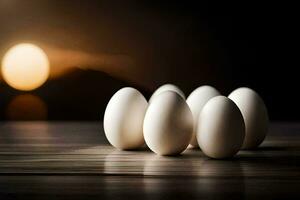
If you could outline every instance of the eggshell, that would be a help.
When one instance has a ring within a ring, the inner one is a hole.
[[[193,115],[194,121],[194,132],[191,140],[190,143],[193,147],[198,147],[198,141],[197,143],[196,133],[199,115],[203,107],[208,101],[210,99],[216,96],[220,96],[220,92],[213,87],[211,86],[206,85],[204,86],[199,87],[192,92],[188,97],[186,101],[190,108]]]
[[[185,99],[185,95],[184,95],[183,91],[176,86],[172,84],[166,84],[159,87],[159,88],[155,90],[155,91],[152,95],[149,100],[149,103],[152,102],[153,98],[162,93],[163,92],[167,91],[171,91],[175,92],[180,95],[183,99]]]
[[[141,93],[137,90],[133,88],[127,87],[123,88],[116,92],[110,100],[107,106],[105,111],[103,124],[104,128],[105,134],[110,144],[119,149],[125,150],[138,148],[144,144],[143,131],[143,121],[146,110],[148,105],[147,101]]]
[[[233,101],[226,97],[222,96],[214,97],[207,102],[203,108],[199,116],[198,126],[197,131],[197,138],[199,145],[202,150],[204,154],[210,157],[218,159],[226,158],[234,156],[240,149],[243,143],[244,138],[245,134],[245,126],[244,122],[243,117],[239,109]]]
[[[151,103],[148,108],[145,116],[143,129],[145,141],[148,146],[151,150],[157,154],[162,155],[175,155],[179,154],[186,149],[188,145],[192,135],[193,131],[193,119],[192,114],[188,106],[185,101],[180,95],[175,92],[171,91],[165,91],[155,97]]]
[[[246,129],[246,133],[245,138],[242,149],[252,149],[258,147],[263,141],[266,136],[267,132],[268,132],[269,120],[267,109],[263,101],[259,95],[253,90],[249,88],[239,88],[233,91],[228,97],[234,101],[241,111],[244,118]]]

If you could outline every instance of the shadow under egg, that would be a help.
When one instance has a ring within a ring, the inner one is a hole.
[[[201,166],[199,166],[197,183],[195,184],[194,189],[200,193],[206,195],[200,196],[206,199],[245,199],[245,187],[246,189],[245,183],[244,172],[242,167],[239,161],[235,159],[229,160],[220,160],[208,159],[204,160]]]
[[[154,155],[145,162],[144,171],[144,186],[145,198],[150,199],[156,198],[161,199],[240,199],[245,198],[245,185],[243,168],[240,166],[240,162],[236,159],[223,161],[206,158],[198,155],[200,151],[196,151],[198,159],[195,159],[195,152],[187,151],[188,156],[183,155],[181,158],[173,157],[163,157]]]

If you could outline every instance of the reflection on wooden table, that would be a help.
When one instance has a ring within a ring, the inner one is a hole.
[[[98,196],[102,198],[131,198],[136,199],[143,198],[150,199],[157,198],[161,199],[182,198],[197,199],[201,198],[208,199],[273,198],[299,197],[300,179],[300,124],[273,123],[267,139],[259,149],[254,151],[241,151],[235,158],[228,160],[215,160],[205,157],[200,150],[188,149],[180,156],[174,157],[162,157],[156,155],[146,148],[135,151],[120,151],[112,147],[107,143],[102,129],[101,122],[11,122],[0,124],[0,194],[3,198],[16,197],[30,198],[35,197],[83,199],[90,196]]]

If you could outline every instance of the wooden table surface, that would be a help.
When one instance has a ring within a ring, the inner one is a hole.
[[[173,157],[163,157],[157,156],[146,148],[135,151],[119,151],[110,146],[105,138],[101,122],[0,122],[0,199],[85,199],[89,198],[106,199],[253,199],[300,199],[300,123],[272,123],[268,136],[260,148],[254,151],[241,151],[232,160],[215,160],[205,157],[200,150],[187,149],[181,156]]]

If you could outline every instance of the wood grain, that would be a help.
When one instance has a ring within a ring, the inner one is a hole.
[[[273,123],[267,138],[260,148],[254,151],[241,151],[234,158],[227,160],[216,160],[205,157],[200,150],[188,149],[181,155],[176,157],[159,157],[146,148],[142,148],[136,151],[120,151],[110,146],[105,138],[101,122],[1,122],[0,127],[0,199],[21,198],[39,198],[84,199],[88,197],[95,197],[119,199],[127,198],[166,199],[176,198],[191,199],[246,199],[258,198],[273,199],[300,198],[300,123]]]

